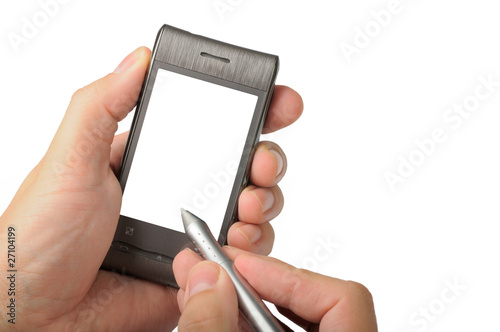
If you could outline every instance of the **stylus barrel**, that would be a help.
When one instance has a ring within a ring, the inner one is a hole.
[[[260,332],[284,332],[283,328],[279,322],[272,314],[259,296],[255,291],[237,270],[231,260],[224,252],[210,231],[205,222],[189,212],[182,209],[182,217],[186,234],[191,241],[195,244],[205,259],[218,263],[226,270],[234,285],[238,298],[239,308],[254,330]]]

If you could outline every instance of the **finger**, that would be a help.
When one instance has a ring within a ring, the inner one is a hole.
[[[180,311],[183,310],[184,306],[185,293],[185,289],[179,289],[177,295],[177,302],[178,308]]]
[[[224,331],[236,331],[238,324],[238,303],[234,287],[226,271],[217,264],[209,261],[203,261],[194,266],[189,273],[187,288],[185,292],[185,303],[179,323],[179,332],[198,331],[211,331],[215,332]]]
[[[237,250],[228,250],[231,256],[235,257],[235,266],[245,278],[264,299],[277,305],[291,310],[295,314],[312,323],[320,324],[320,329],[327,331],[337,329],[344,331],[376,331],[376,321],[371,294],[365,287],[358,283],[328,277],[294,267],[272,258],[245,253]],[[267,278],[262,278],[263,274]]]
[[[269,188],[262,188],[251,185],[244,189],[241,194],[238,201],[238,220],[254,224],[260,224],[272,220],[282,211],[284,204],[284,198],[281,189],[277,186]]]
[[[261,187],[270,187],[276,185],[283,177],[286,172],[287,164],[286,156],[280,147],[276,143],[265,141],[259,143],[253,158],[250,174],[250,182]]]
[[[267,255],[272,251],[275,235],[274,231],[270,223],[265,223],[258,225],[250,224],[242,222],[237,222],[230,227],[228,234],[228,245],[247,251],[263,255]]]
[[[187,280],[189,271],[198,263],[202,261],[202,257],[189,248],[187,248],[178,253],[175,257],[173,263],[173,270],[176,281],[178,285],[181,289],[185,290],[187,286]]]
[[[117,129],[117,123],[125,117],[135,106],[149,62],[150,52],[147,48],[141,47],[136,50],[126,57],[114,72],[77,91],[73,96],[62,122],[52,142],[48,152],[48,159],[59,165],[57,172],[61,175],[71,171],[71,175],[87,174],[89,186],[102,184],[109,171],[110,147]]]
[[[295,122],[300,116],[303,110],[303,102],[301,96],[294,90],[286,86],[276,85],[274,91],[272,100],[263,130],[264,134],[273,132],[283,128]]]
[[[121,161],[126,144],[129,132],[130,131],[125,132],[115,136],[111,145],[110,162],[110,166],[114,173],[118,174],[119,169],[121,162]]]

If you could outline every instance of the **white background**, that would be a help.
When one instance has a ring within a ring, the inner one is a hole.
[[[279,55],[282,63],[277,83],[291,86],[302,94],[305,104],[304,114],[296,124],[271,137],[283,147],[288,157],[288,173],[281,185],[286,197],[284,212],[273,222],[277,239],[272,255],[298,266],[308,267],[324,274],[359,281],[370,289],[374,297],[380,331],[473,331],[498,330],[500,268],[497,263],[500,246],[498,228],[500,191],[499,125],[500,87],[455,129],[442,118],[448,109],[474,95],[480,75],[500,82],[500,51],[498,5],[492,0],[459,1],[401,0],[398,13],[381,29],[370,13],[388,8],[390,1],[265,1],[229,0],[233,7],[221,16],[214,8],[214,0],[192,1],[67,1],[17,53],[7,38],[8,33],[21,34],[24,18],[30,21],[43,9],[37,1],[3,1],[0,7],[0,86],[2,105],[0,128],[0,211],[4,210],[24,177],[44,154],[74,91],[113,70],[126,55],[141,44],[152,47],[158,29],[164,23],[231,43]],[[418,156],[416,140],[429,139],[436,128],[443,130],[447,138],[392,192],[384,177],[385,172],[397,172],[400,157]],[[374,28],[368,45],[361,45],[349,64],[341,49],[342,42],[354,45],[359,29]],[[449,282],[457,282],[467,289],[449,290]],[[419,310],[428,307],[432,317],[419,316]],[[320,243],[334,242],[326,250]],[[410,322],[418,316],[420,323]]]

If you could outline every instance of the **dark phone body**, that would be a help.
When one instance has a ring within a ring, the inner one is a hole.
[[[124,191],[155,80],[159,68],[258,96],[257,102],[248,133],[219,236],[217,241],[222,245],[226,244],[229,227],[237,220],[237,201],[240,193],[248,184],[249,170],[255,147],[259,140],[260,135],[270,103],[279,64],[279,57],[228,44],[184,31],[164,24],[158,33],[147,74],[143,84],[118,176],[123,191]],[[185,247],[194,248],[184,233],[121,215],[113,241],[102,265],[103,269],[110,270],[178,288],[172,270],[173,257]]]

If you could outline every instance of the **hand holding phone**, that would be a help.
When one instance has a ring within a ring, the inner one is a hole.
[[[218,235],[220,245],[226,244],[229,227],[237,220],[237,199],[248,183],[250,167],[271,100],[278,68],[278,57],[228,44],[165,25],[159,31],[146,78],[143,85],[118,177],[123,191],[121,216],[113,242],[102,268],[117,270],[155,282],[177,287],[172,269],[173,258],[184,248],[193,246],[185,236],[178,214],[179,207],[183,206],[204,217],[213,233]]]
[[[99,269],[115,233],[122,193],[114,172],[120,163],[126,134],[113,137],[118,121],[124,118],[134,107],[149,63],[150,51],[142,46],[126,57],[115,73],[106,76],[79,90],[75,93],[53,140],[42,160],[26,178],[15,197],[0,218],[0,232],[12,227],[20,260],[16,260],[16,301],[23,300],[22,307],[16,302],[16,328],[25,331],[51,328],[55,330],[100,330],[113,331],[174,328],[179,317],[174,289]],[[266,126],[268,131],[278,130],[293,122],[300,116],[302,104],[299,95],[287,87],[276,87],[272,105]],[[275,160],[266,148],[259,145],[251,169],[252,182],[262,191],[271,190],[282,176],[273,180],[268,176],[270,167],[276,169]],[[273,240],[266,218],[264,217],[253,223],[240,223],[244,226],[264,227],[260,245],[270,248]],[[254,206],[240,203],[240,213],[247,215],[257,214]],[[14,326],[5,320],[0,321],[0,330],[10,329]],[[238,240],[238,231],[228,234],[230,243]],[[37,312],[37,315],[25,315],[21,312]],[[276,202],[275,208],[278,212],[282,203]],[[249,247],[245,250],[255,251],[257,247]],[[106,52],[101,52],[98,57],[104,56]],[[136,310],[148,307],[147,311]]]

